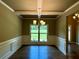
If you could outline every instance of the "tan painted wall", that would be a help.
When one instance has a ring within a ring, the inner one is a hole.
[[[43,20],[47,23],[45,24],[48,24],[48,35],[56,35],[56,19],[45,19]],[[23,19],[22,22],[22,35],[30,35],[30,25],[32,24],[33,20],[36,20],[34,19]]]
[[[20,35],[21,31],[21,23],[17,16],[11,11],[0,3],[0,42],[1,42],[11,39]]]
[[[61,17],[61,18],[57,20],[56,24],[57,26],[56,27],[57,31],[56,35],[57,33],[57,36],[64,38],[66,38],[66,19],[65,21],[66,17],[64,16]]]

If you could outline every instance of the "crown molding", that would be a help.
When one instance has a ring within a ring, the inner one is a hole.
[[[13,9],[1,0],[0,1],[0,3],[6,7],[13,12],[15,12]]]
[[[58,18],[39,18],[42,19],[53,19],[54,20]],[[22,18],[25,19],[39,19],[37,18]]]
[[[62,12],[42,12],[42,15],[62,15],[64,13]]]
[[[39,14],[35,11],[15,11],[17,15],[22,15],[20,14],[25,15],[37,15]],[[41,12],[41,15],[62,15],[64,13],[62,12]]]
[[[75,3],[63,12],[64,13],[68,12],[70,10],[79,4],[79,1],[78,1]]]

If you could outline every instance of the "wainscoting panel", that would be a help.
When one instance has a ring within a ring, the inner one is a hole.
[[[59,37],[57,37],[58,43],[57,41],[57,45],[56,45],[61,52],[65,54],[63,55],[66,55],[66,39]]]
[[[4,42],[0,43],[0,59],[7,59],[15,52],[21,47],[21,36],[14,38]]]

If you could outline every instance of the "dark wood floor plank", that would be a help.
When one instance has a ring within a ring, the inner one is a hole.
[[[58,50],[54,47],[50,46],[25,46],[23,47],[16,52],[16,53],[12,55],[9,59],[66,59],[65,55]]]
[[[68,47],[68,53],[66,58],[69,59],[79,59],[79,45],[75,44],[69,44]]]

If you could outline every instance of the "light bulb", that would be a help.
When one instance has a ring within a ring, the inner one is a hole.
[[[33,24],[36,24],[38,22],[35,20],[33,20]]]
[[[76,19],[76,16],[73,16],[73,19]]]
[[[41,25],[46,25],[44,24],[47,23],[42,20],[40,21]]]
[[[40,20],[41,25],[44,21],[42,20]]]
[[[78,16],[78,13],[76,13],[75,16]]]
[[[45,22],[43,22],[42,25],[45,25]]]

